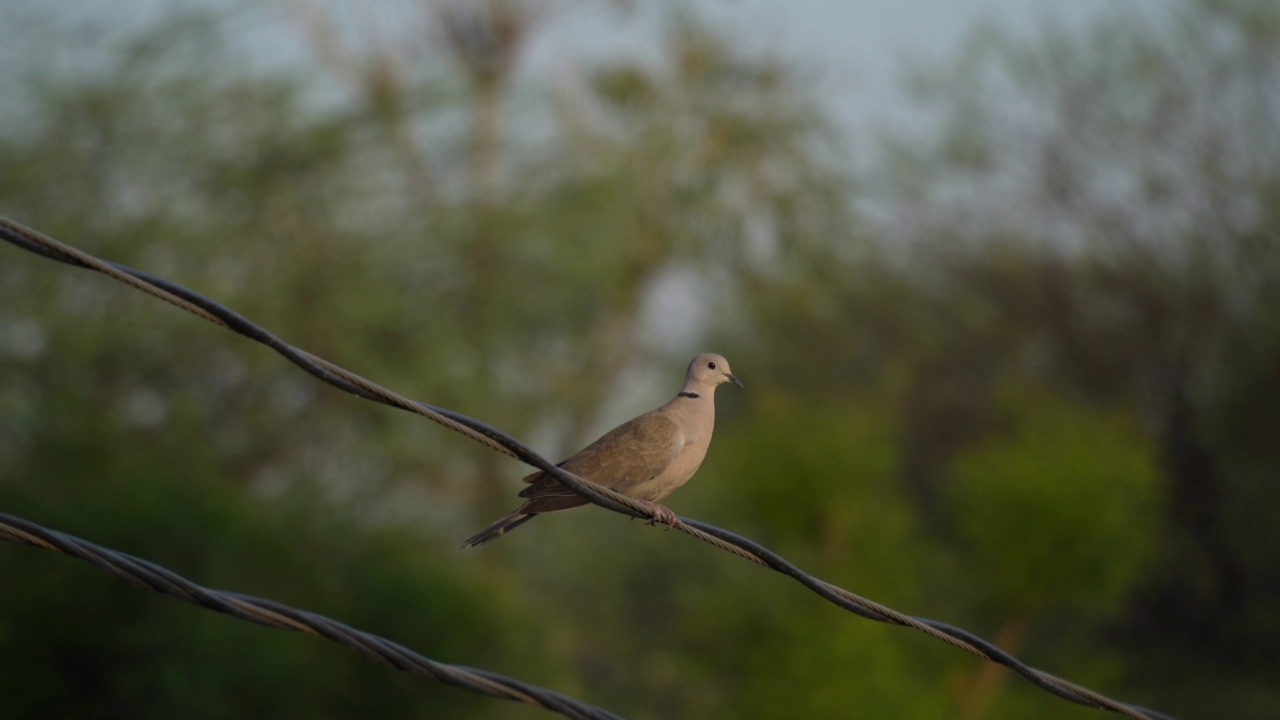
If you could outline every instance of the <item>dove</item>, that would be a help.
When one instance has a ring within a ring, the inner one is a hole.
[[[638,416],[616,427],[558,466],[567,471],[639,501],[653,510],[658,520],[673,527],[679,519],[672,511],[656,502],[687,482],[703,462],[711,440],[715,417],[714,396],[717,386],[727,382],[742,387],[742,383],[731,371],[727,360],[719,354],[703,353],[693,358],[688,367],[682,388],[672,400],[658,408]],[[561,511],[588,504],[587,500],[540,470],[522,479],[530,485],[517,495],[525,500],[521,506],[464,541],[462,548],[483,545],[542,514]]]

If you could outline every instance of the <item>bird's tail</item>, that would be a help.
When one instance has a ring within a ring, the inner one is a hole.
[[[509,530],[522,524],[536,517],[537,513],[528,514],[518,509],[500,518],[487,527],[465,540],[462,545],[463,549],[484,544],[498,538]]]

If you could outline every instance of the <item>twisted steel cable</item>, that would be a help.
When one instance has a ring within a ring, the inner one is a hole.
[[[80,559],[132,585],[263,626],[300,632],[325,638],[349,647],[373,662],[492,697],[539,706],[575,719],[592,720],[619,720],[620,716],[555,692],[488,671],[434,661],[390,640],[351,627],[330,618],[257,597],[205,588],[151,562],[68,535],[7,514],[0,513],[0,539],[53,551]]]
[[[505,432],[462,414],[405,397],[330,362],[288,344],[280,338],[224,306],[179,285],[117,263],[102,260],[0,215],[0,237],[15,245],[57,261],[98,271],[269,347],[314,376],[335,387],[370,400],[419,414],[486,446],[546,472],[594,504],[633,517],[657,521],[654,511],[630,498],[559,468]],[[864,618],[915,629],[952,646],[1013,670],[1035,685],[1070,702],[1144,720],[1171,720],[1170,716],[1139,706],[1120,702],[1030,666],[974,634],[939,621],[906,615],[808,574],[780,556],[757,543],[710,524],[680,517],[676,528],[708,544],[788,576],[835,605]]]

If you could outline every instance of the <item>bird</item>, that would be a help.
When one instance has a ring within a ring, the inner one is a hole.
[[[654,519],[670,526],[678,525],[678,517],[669,509],[656,502],[687,482],[703,461],[710,443],[715,419],[714,392],[722,383],[744,384],[731,371],[728,361],[720,354],[702,353],[695,356],[688,366],[682,388],[673,399],[661,406],[621,424],[557,466],[567,471],[639,501],[654,511]],[[517,494],[525,503],[462,542],[463,549],[488,543],[541,514],[565,510],[584,505],[589,501],[540,470],[522,479],[530,485]]]

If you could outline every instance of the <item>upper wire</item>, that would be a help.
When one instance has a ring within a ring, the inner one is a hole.
[[[292,346],[274,334],[215,301],[179,285],[122,264],[99,259],[0,214],[0,237],[18,246],[54,260],[100,272],[269,347],[320,380],[355,395],[423,416],[488,447],[540,469],[594,504],[633,517],[657,521],[654,510],[630,498],[560,468],[507,433],[466,415],[407,398],[322,358]],[[952,646],[1008,668],[1044,690],[1071,702],[1145,720],[1172,720],[1169,716],[1141,706],[1117,701],[1089,689],[1030,666],[986,640],[960,628],[934,620],[904,614],[815,577],[754,541],[706,523],[682,517],[674,527],[708,544],[788,576],[839,607],[869,619],[915,629]]]

